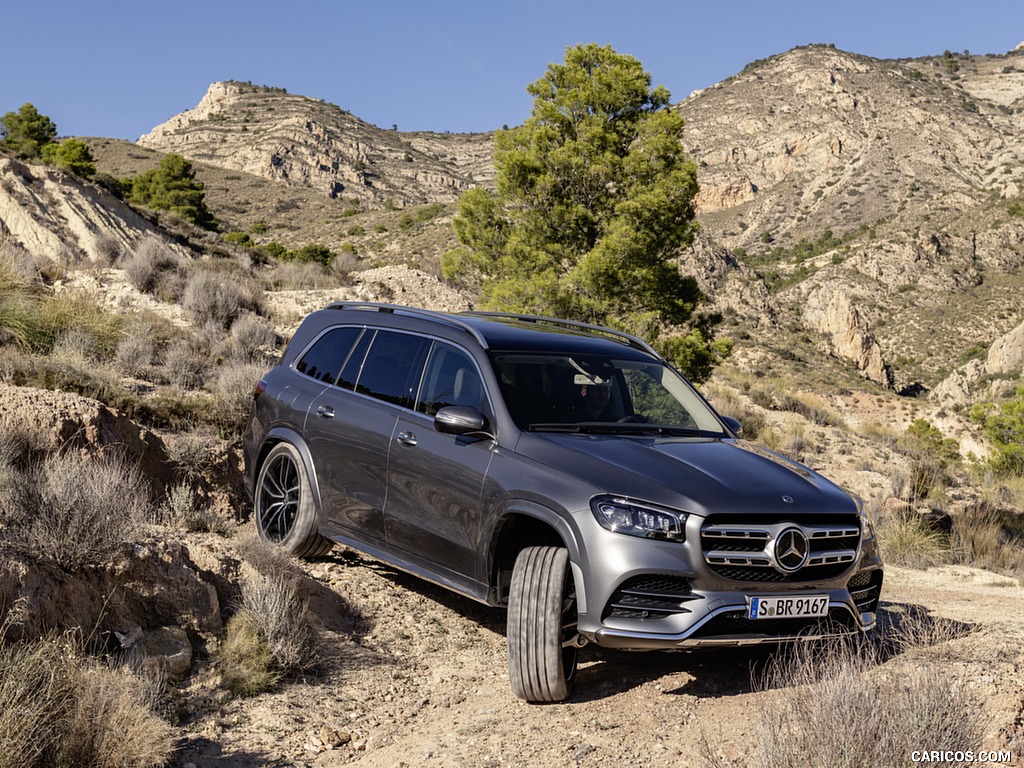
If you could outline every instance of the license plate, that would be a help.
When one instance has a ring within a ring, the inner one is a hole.
[[[828,595],[802,595],[800,596],[776,596],[764,597],[752,596],[748,597],[748,619],[769,619],[788,618],[821,617],[828,615],[829,599]]]

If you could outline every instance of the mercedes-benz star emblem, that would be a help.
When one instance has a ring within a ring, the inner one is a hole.
[[[792,497],[788,495],[784,495],[781,497],[783,502],[788,504],[792,504],[794,501],[793,497]]]
[[[805,565],[809,554],[809,547],[807,538],[801,529],[794,527],[785,529],[776,539],[774,550],[775,560],[778,568],[784,572],[791,573],[796,571]]]

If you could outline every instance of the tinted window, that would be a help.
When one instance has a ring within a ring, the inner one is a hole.
[[[435,342],[427,362],[416,410],[431,416],[435,415],[440,408],[453,405],[471,406],[482,411],[483,401],[483,388],[479,374],[471,358],[463,351],[453,346],[439,342]]]
[[[372,343],[358,379],[356,391],[396,405],[411,407],[418,383],[423,361],[429,342],[419,337],[394,332],[378,331]]]
[[[349,357],[338,381],[338,386],[350,390],[354,389],[362,367],[366,353],[375,334],[373,330],[367,330],[359,340]]]
[[[295,366],[297,371],[318,380],[333,384],[346,360],[355,341],[363,329],[351,327],[333,329],[323,334],[303,356]]]

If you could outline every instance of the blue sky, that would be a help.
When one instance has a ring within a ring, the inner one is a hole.
[[[841,49],[882,58],[914,57],[968,49],[972,53],[1005,53],[1024,41],[1023,0],[860,0],[856,2],[636,0],[531,0],[496,3],[485,0],[366,0],[362,2],[177,0],[173,3],[55,0],[48,2],[10,2],[0,9],[0,115],[30,102],[56,122],[60,135],[102,136],[132,139],[198,102],[211,82],[232,79],[268,85],[331,102],[378,126],[403,130],[482,131],[523,122],[531,108],[525,85],[542,76],[548,63],[562,60],[567,46],[593,41],[639,58],[656,83],[668,87],[675,101],[740,71],[747,63],[806,43],[833,43]]]

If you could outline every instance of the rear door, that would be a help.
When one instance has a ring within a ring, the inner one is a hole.
[[[421,337],[390,331],[367,329],[355,346],[334,386],[321,393],[311,404],[307,416],[306,431],[321,485],[325,522],[331,527],[360,539],[382,542],[385,538],[383,512],[387,489],[387,464],[400,406],[411,405],[429,342]]]

